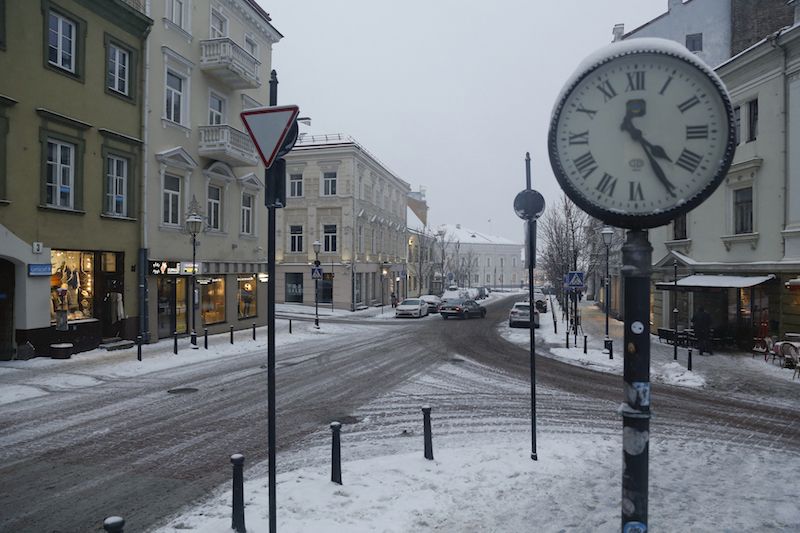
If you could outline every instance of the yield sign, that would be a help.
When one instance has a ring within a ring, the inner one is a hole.
[[[253,109],[242,112],[240,116],[251,138],[255,145],[266,168],[270,168],[277,157],[278,151],[282,147],[287,136],[299,113],[299,107],[294,105]]]

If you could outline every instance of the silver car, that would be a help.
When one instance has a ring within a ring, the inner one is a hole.
[[[508,322],[509,327],[523,326],[530,327],[530,318],[531,308],[529,302],[516,302],[510,312]],[[534,318],[534,327],[539,328],[539,312],[534,310],[533,314]]]
[[[406,317],[419,318],[428,315],[428,306],[426,302],[421,299],[417,298],[415,299],[407,299],[398,304],[395,311],[396,318]]]

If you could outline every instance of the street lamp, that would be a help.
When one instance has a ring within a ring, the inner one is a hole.
[[[677,352],[678,340],[678,328],[677,324],[678,316],[679,311],[677,305],[677,274],[678,264],[677,260],[673,260],[674,276],[674,292],[675,305],[673,309],[673,327],[674,331],[673,344],[674,345],[673,352],[673,356],[674,362],[678,360]]]
[[[316,276],[314,280],[315,288],[315,328],[319,330],[319,322],[318,307],[319,293],[318,288],[319,280]],[[320,263],[319,258],[319,254],[321,247],[321,243],[317,240],[315,240],[312,245],[315,255],[315,259],[314,264],[316,268],[315,272],[319,272]]]
[[[606,249],[606,263],[605,286],[605,338],[604,342],[605,348],[608,351],[609,359],[613,359],[612,345],[612,341],[609,336],[609,308],[610,294],[609,287],[610,283],[609,276],[609,250],[613,237],[614,233],[613,229],[607,226],[604,226],[601,233]]]
[[[444,270],[445,266],[445,233],[446,233],[444,229],[437,230],[437,234],[441,239],[442,254],[441,257],[441,279],[442,286],[441,288],[443,294],[445,285],[445,274]]]
[[[387,262],[383,262],[383,267],[381,271],[381,314],[383,314],[385,303],[385,292],[384,283],[385,279],[388,274]]]
[[[195,307],[196,293],[196,270],[197,272],[196,262],[197,234],[201,233],[204,228],[204,218],[198,214],[198,208],[197,203],[194,199],[190,205],[190,212],[187,217],[185,222],[186,230],[192,235],[192,268],[190,309],[191,313],[191,331],[190,342],[193,348],[198,348],[197,344],[196,327],[196,311]]]

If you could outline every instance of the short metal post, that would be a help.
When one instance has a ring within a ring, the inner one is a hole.
[[[289,322],[289,334],[292,334],[292,320],[290,317]]]
[[[230,344],[234,344],[234,327],[232,324],[230,327]]]
[[[178,333],[176,330],[173,335],[174,341],[173,348],[173,352],[176,356],[178,353]]]
[[[568,329],[567,328],[566,335],[566,348],[568,349],[570,346],[569,339],[570,333]]]
[[[112,516],[105,519],[103,523],[103,527],[106,532],[111,533],[123,533],[125,521],[122,517],[116,516]]]
[[[136,339],[137,351],[137,359],[138,361],[142,361],[142,343],[143,339],[141,335],[137,335]]]
[[[208,328],[204,328],[204,349],[208,350]]]
[[[341,458],[340,437],[341,423],[334,421],[330,425],[332,432],[332,462],[331,481],[335,483],[342,484],[341,471]]]
[[[246,533],[245,523],[243,487],[243,468],[245,457],[241,454],[233,454],[230,458],[233,468],[232,497],[232,521],[231,528],[238,533]]]
[[[687,369],[688,371],[692,371],[692,349],[690,346],[688,349],[688,356]]]
[[[554,334],[557,334],[557,321],[554,313],[553,316]]]
[[[577,328],[575,325],[574,330],[573,346],[577,347]]]
[[[256,338],[256,325],[254,322],[252,325],[252,338],[255,342]]]
[[[604,346],[608,353],[610,361],[611,360],[613,360],[613,343],[612,339],[608,338],[607,337],[604,341]]]
[[[423,406],[422,409],[424,420],[424,457],[429,460],[433,460],[432,440],[431,423],[430,415],[431,411],[431,406]]]
[[[587,354],[587,344],[588,336],[586,335],[584,335],[583,352],[585,354]]]

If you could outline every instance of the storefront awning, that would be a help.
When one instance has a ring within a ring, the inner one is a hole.
[[[775,278],[773,274],[761,276],[740,276],[718,275],[706,275],[699,274],[688,276],[677,281],[677,290],[689,291],[694,290],[732,288],[745,288],[755,286]],[[675,290],[675,282],[660,282],[656,284],[656,288],[662,290]]]

